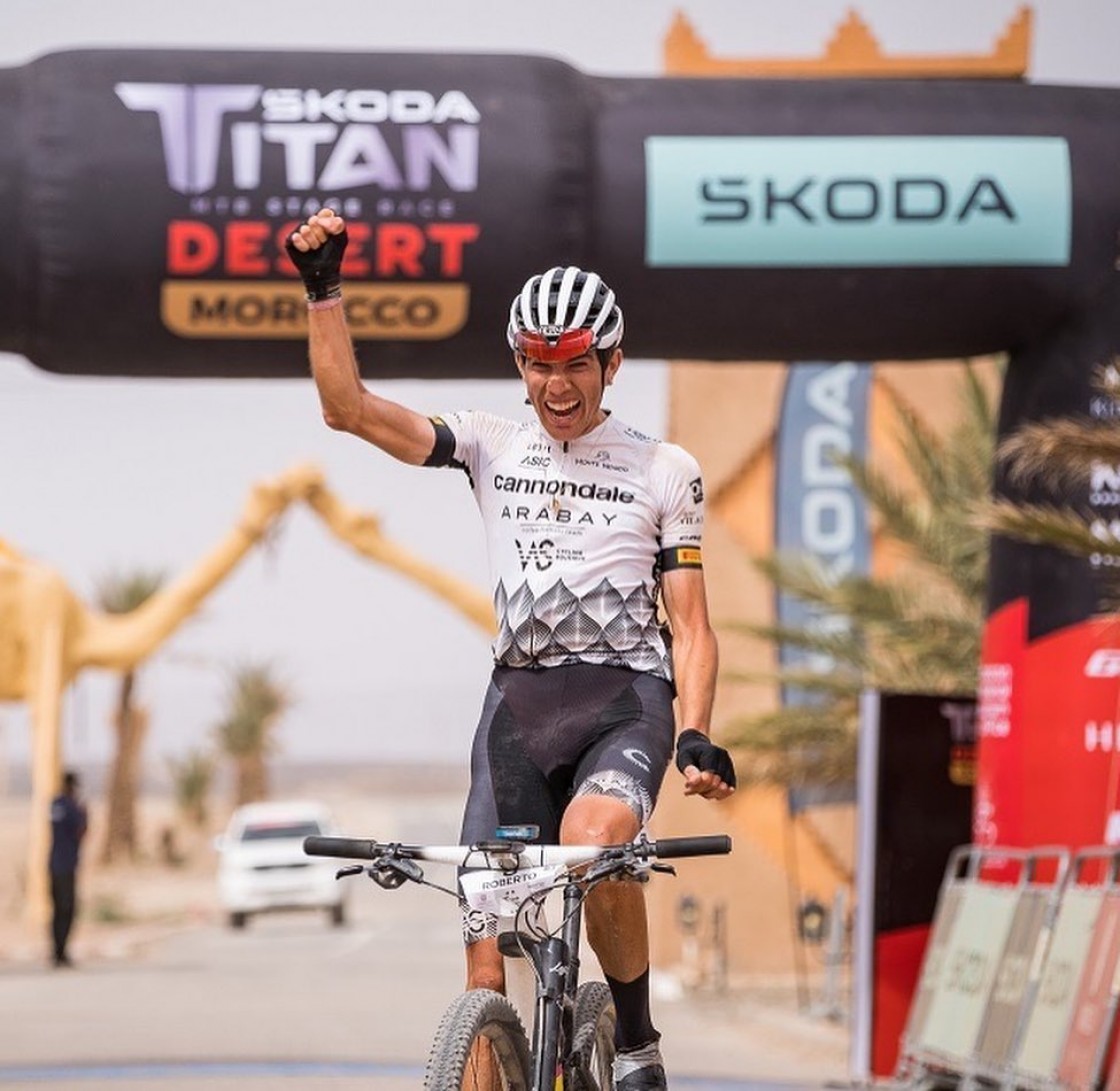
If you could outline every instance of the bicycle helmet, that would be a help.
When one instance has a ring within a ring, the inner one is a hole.
[[[623,332],[623,318],[613,293],[597,274],[570,266],[554,268],[530,278],[511,304],[507,338],[510,347],[519,353],[547,362],[559,362],[580,356],[592,349],[612,350],[620,343]]]

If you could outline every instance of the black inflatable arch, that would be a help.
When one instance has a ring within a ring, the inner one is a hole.
[[[506,377],[510,370],[503,335],[507,303],[528,273],[562,262],[602,271],[624,302],[630,356],[706,359],[924,359],[1007,350],[1011,358],[1000,425],[1004,433],[1025,420],[1089,407],[1091,370],[1120,349],[1117,255],[1120,204],[1120,92],[985,81],[779,81],[590,78],[555,60],[519,56],[132,51],[61,52],[0,74],[0,197],[8,214],[0,309],[0,346],[58,373],[156,376],[293,376],[306,374],[302,298],[280,244],[290,225],[322,203],[335,204],[351,221],[347,303],[356,337],[379,342],[362,357],[381,377]],[[1096,602],[1086,565],[1000,540],[993,550],[992,611],[1026,597],[1031,641],[1088,617]]]

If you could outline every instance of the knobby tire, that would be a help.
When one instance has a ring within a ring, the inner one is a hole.
[[[477,989],[462,994],[453,1001],[442,1018],[430,1053],[423,1086],[426,1091],[460,1091],[464,1089],[483,1091],[529,1091],[529,1050],[526,1036],[517,1012],[505,997],[491,990]],[[480,1049],[490,1052],[497,1080],[491,1087],[480,1086],[472,1074],[472,1066],[476,1064]]]
[[[612,1070],[615,1053],[614,1040],[616,1013],[608,985],[599,981],[591,981],[578,986],[575,1003],[569,1085],[570,1091],[611,1091],[613,1084]]]

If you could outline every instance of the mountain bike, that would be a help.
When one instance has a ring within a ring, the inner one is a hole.
[[[602,882],[618,880],[648,881],[651,871],[676,873],[665,859],[730,853],[731,838],[719,835],[648,840],[644,835],[631,842],[615,846],[532,845],[536,827],[501,827],[493,840],[466,846],[409,845],[343,837],[307,837],[303,849],[310,855],[365,861],[339,869],[338,878],[365,873],[384,889],[395,889],[410,881],[439,890],[476,909],[512,920],[513,928],[499,934],[499,948],[505,957],[527,959],[536,981],[531,1046],[517,1010],[505,996],[487,989],[468,990],[452,1002],[440,1022],[425,1073],[424,1089],[437,1091],[611,1091],[615,1014],[608,986],[601,981],[579,982],[582,910],[587,894]],[[454,865],[459,869],[458,890],[427,880],[420,862]],[[563,908],[558,926],[549,928],[544,912],[544,902],[553,891],[560,891]]]

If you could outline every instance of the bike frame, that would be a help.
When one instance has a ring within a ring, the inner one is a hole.
[[[537,970],[537,991],[531,1042],[533,1067],[533,1091],[551,1091],[555,1087],[558,1067],[565,1066],[568,1058],[561,1056],[561,1045],[572,1041],[575,997],[579,984],[580,950],[582,911],[585,894],[578,882],[570,881],[563,888],[563,916],[560,935],[535,942],[530,952]]]

